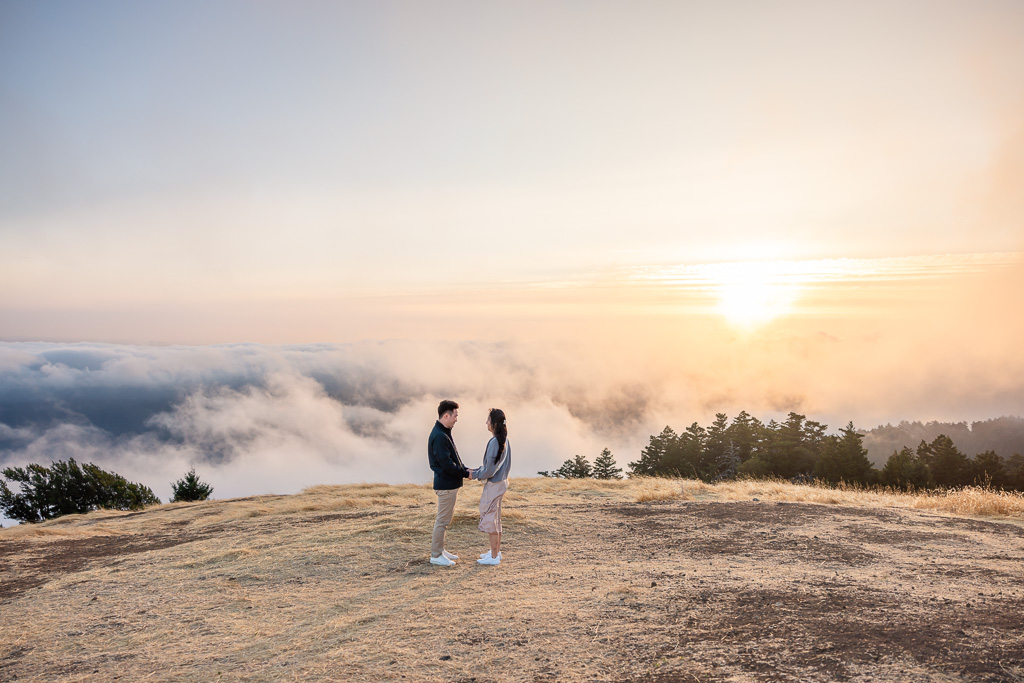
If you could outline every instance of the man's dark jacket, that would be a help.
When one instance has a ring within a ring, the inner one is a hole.
[[[463,484],[463,479],[469,476],[469,471],[461,461],[453,440],[450,429],[445,427],[441,422],[437,420],[428,440],[428,455],[430,467],[434,473],[433,490],[448,490],[460,488]]]

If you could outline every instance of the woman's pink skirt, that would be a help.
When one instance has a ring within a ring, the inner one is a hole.
[[[508,486],[507,480],[496,482],[487,481],[484,484],[479,507],[480,517],[479,530],[488,533],[501,533],[501,503]]]

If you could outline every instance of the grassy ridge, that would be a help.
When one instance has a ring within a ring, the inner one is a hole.
[[[464,561],[449,570],[426,563],[435,497],[428,485],[316,486],[300,494],[163,505],[135,513],[98,512],[0,531],[0,679],[127,680],[309,680],[709,680],[766,676],[784,680],[828,680],[872,670],[909,680],[930,680],[958,665],[964,677],[1024,673],[1019,622],[1024,593],[1015,577],[1024,553],[1024,496],[976,490],[914,495],[750,481],[710,485],[688,480],[646,479],[620,481],[515,479],[507,496],[505,562],[495,569]],[[486,548],[486,536],[476,530],[479,484],[470,484],[460,496],[448,546],[468,560]],[[920,636],[923,623],[957,626],[931,627],[937,641]],[[882,622],[891,624],[890,632],[874,635]],[[1004,523],[973,520],[998,516]]]

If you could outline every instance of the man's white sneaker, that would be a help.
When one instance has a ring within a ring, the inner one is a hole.
[[[459,560],[459,556],[449,552],[445,549],[442,551],[442,555],[450,560],[455,561]]]
[[[500,551],[498,557],[491,557],[489,552],[487,558],[482,558],[478,560],[478,564],[485,565],[499,565],[501,561],[501,555]]]
[[[482,553],[480,554],[480,558],[483,559],[487,559],[491,557],[491,551],[486,551],[488,552]],[[501,553],[499,550],[498,556],[497,556],[500,561],[501,558]]]
[[[449,559],[443,555],[436,557],[430,557],[430,563],[435,565],[444,566],[454,566],[455,562]]]

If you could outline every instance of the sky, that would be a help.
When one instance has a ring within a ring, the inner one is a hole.
[[[1016,0],[867,2],[292,2],[0,2],[0,407],[0,459],[19,463],[89,443],[118,443],[126,455],[157,447],[129,440],[164,428],[165,441],[191,445],[164,454],[177,470],[205,454],[199,419],[185,420],[188,411],[260,410],[249,394],[330,407],[339,431],[255,449],[268,462],[256,486],[271,486],[282,448],[324,462],[332,448],[399,455],[431,422],[429,402],[462,390],[478,413],[486,400],[530,414],[531,467],[611,444],[631,460],[651,432],[741,410],[768,417],[795,409],[838,428],[850,420],[867,428],[890,421],[982,419],[1024,412],[1024,368],[1018,348],[1024,325],[1024,5]],[[389,446],[352,441],[346,410],[382,409],[331,388],[331,374],[367,376],[364,355],[388,392]],[[94,424],[94,401],[129,401],[144,381],[154,399],[134,426]],[[332,478],[366,479],[373,469],[329,472]],[[396,479],[415,480],[412,464],[389,470]],[[326,352],[331,372],[308,369]],[[400,412],[417,405],[426,426]],[[249,353],[265,360],[231,371]]]

